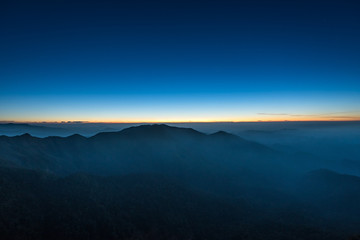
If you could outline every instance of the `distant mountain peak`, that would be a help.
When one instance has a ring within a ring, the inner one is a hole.
[[[32,137],[29,133],[25,133],[23,134],[18,137],[27,138],[31,138]]]
[[[239,137],[233,134],[223,131],[218,131],[214,133],[209,135],[210,136],[216,137],[231,138],[239,138]]]
[[[77,139],[85,139],[87,138],[79,134],[74,134],[69,136],[68,137],[68,138]]]
[[[105,132],[99,133],[91,138],[110,138],[108,137],[115,138],[119,137],[136,138],[145,138],[149,137],[166,139],[169,138],[175,138],[185,136],[199,137],[200,136],[206,136],[205,134],[197,131],[191,128],[184,128],[171,126],[164,124],[146,124],[142,125],[126,128],[117,132]]]
[[[186,133],[203,134],[191,128],[184,128],[171,126],[164,124],[152,124],[150,125],[143,125],[131,127],[123,130],[120,132],[138,132],[159,134],[164,133],[169,133],[174,132],[178,133],[183,132],[183,133],[188,132]]]

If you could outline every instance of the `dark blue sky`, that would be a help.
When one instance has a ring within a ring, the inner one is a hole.
[[[35,121],[85,120],[94,121],[216,121],[279,120],[308,119],[359,119],[360,113],[360,2],[356,1],[209,1],[29,1],[5,0],[1,2],[0,13],[1,26],[0,45],[1,82],[0,95],[0,120]]]

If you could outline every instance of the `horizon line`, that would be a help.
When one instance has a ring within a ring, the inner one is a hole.
[[[24,121],[4,120],[0,120],[0,124],[12,123],[17,124],[22,124],[26,123],[31,124],[160,124],[183,123],[269,123],[273,122],[273,123],[296,122],[360,122],[360,119],[339,120],[337,119],[322,120],[316,119],[312,120],[270,120],[238,121],[132,121],[113,121],[115,122],[109,121]]]

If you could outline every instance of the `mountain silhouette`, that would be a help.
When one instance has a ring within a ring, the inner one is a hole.
[[[275,154],[272,150],[262,145],[242,139],[234,135],[222,133],[207,135],[190,128],[184,128],[170,127],[166,125],[144,125],[142,126],[128,128],[118,132],[106,132],[87,138],[77,134],[67,137],[51,137],[41,138],[33,137],[28,134],[12,137],[0,136],[0,156],[9,161],[21,167],[53,171],[55,173],[70,173],[78,171],[87,171],[97,173],[101,170],[103,174],[122,171],[132,165],[140,167],[146,165],[146,169],[151,168],[156,170],[156,166],[165,167],[171,160],[171,164],[195,165],[203,158],[210,162],[217,163],[231,160],[234,164],[243,162],[252,155]],[[90,166],[96,166],[93,170]]]
[[[45,136],[54,135],[65,135],[69,134],[69,130],[63,128],[57,127],[41,126],[24,123],[0,123],[0,135],[14,136],[23,134],[24,133],[28,133],[33,135],[45,137]]]
[[[0,239],[7,239],[215,239],[342,239],[358,232],[360,211],[359,178],[326,170],[312,171],[304,175],[309,170],[318,167],[317,159],[304,155],[291,155],[276,151],[266,146],[223,131],[207,134],[188,128],[171,127],[163,124],[134,126],[117,132],[103,132],[87,138],[77,133],[67,137],[56,136],[41,138],[25,134],[12,137],[0,136]]]

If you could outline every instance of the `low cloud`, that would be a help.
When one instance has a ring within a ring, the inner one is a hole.
[[[355,111],[351,111],[353,112],[336,112],[320,114],[300,114],[282,113],[257,113],[258,115],[275,116],[279,116],[298,117],[314,117],[327,118],[331,118],[344,119],[342,118],[351,119],[360,119],[360,113]],[[357,114],[357,115],[354,114],[358,113]]]

